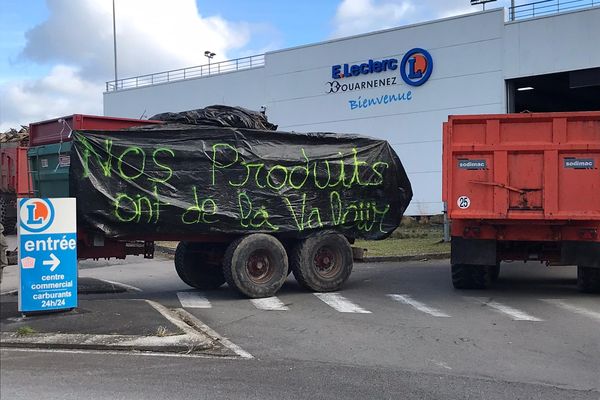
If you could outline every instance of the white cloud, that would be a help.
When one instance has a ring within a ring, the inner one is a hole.
[[[26,44],[19,57],[20,62],[54,66],[47,76],[39,79],[27,79],[1,83],[0,88],[0,126],[4,128],[24,124],[45,118],[76,113],[102,113],[102,94],[105,82],[114,79],[112,0],[47,0],[49,18],[26,33]],[[244,23],[234,23],[217,16],[201,16],[194,0],[116,0],[116,16],[119,78],[127,77],[203,64],[207,61],[203,54],[206,49],[217,53],[213,61],[227,59],[230,52],[243,48],[250,40],[252,26]]]
[[[347,0],[342,0],[338,6],[333,21],[332,37],[340,37],[353,35],[425,21],[473,12],[480,11],[482,6],[471,6],[467,0]],[[495,2],[489,3],[488,8],[507,6],[508,0],[502,0]]]
[[[343,0],[337,9],[334,19],[335,28],[334,33],[334,37],[348,36],[379,29],[389,28],[397,25],[415,6],[409,1],[381,1],[377,2],[374,0]]]
[[[116,22],[119,75],[124,77],[201,64],[205,63],[204,50],[210,50],[218,54],[213,61],[227,58],[228,51],[241,47],[248,43],[250,36],[250,27],[242,23],[231,23],[217,16],[204,17],[200,15],[194,0],[116,0]],[[109,80],[113,72],[113,43],[112,2],[104,0],[47,0],[50,13],[49,19],[26,33],[27,42],[21,57],[38,62],[59,62],[80,65],[83,77]]]
[[[40,79],[25,80],[6,84],[0,90],[1,99],[0,104],[0,131],[4,131],[10,128],[18,128],[21,124],[26,125],[30,122],[53,118],[76,113],[102,114],[102,84],[86,81],[79,76],[77,69],[71,66],[58,65],[52,68],[48,75]]]

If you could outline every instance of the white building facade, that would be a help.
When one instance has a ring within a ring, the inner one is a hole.
[[[504,9],[497,9],[266,53],[257,58],[237,60],[205,66],[108,83],[104,99],[104,115],[137,118],[162,112],[187,110],[217,104],[240,106],[256,110],[265,107],[268,118],[283,131],[359,133],[387,140],[396,150],[411,180],[414,196],[407,215],[429,215],[442,213],[443,207],[441,199],[442,123],[452,114],[483,114],[528,111],[570,111],[600,109],[600,6],[535,18],[506,22]]]

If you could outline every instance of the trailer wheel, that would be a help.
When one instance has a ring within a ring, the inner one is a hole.
[[[451,266],[452,282],[455,289],[485,289],[491,282],[490,270],[489,266],[461,264],[454,264]]]
[[[577,271],[577,285],[579,290],[583,292],[590,293],[600,293],[600,268],[586,267],[582,266],[578,266]]]
[[[230,287],[234,288],[243,294],[251,298],[269,297],[274,295],[282,286],[288,275],[288,258],[284,247],[279,240],[270,235],[257,233],[248,235],[237,239],[228,246],[223,261],[223,269],[226,280]]]
[[[216,289],[225,283],[221,261],[224,250],[222,245],[210,243],[184,242],[180,242],[177,247],[175,255],[175,269],[180,279],[188,285],[195,288],[205,290]]]
[[[294,248],[290,257],[292,270],[296,279],[300,285],[309,290],[320,292],[338,291],[350,275],[353,267],[353,260],[351,247],[347,239],[340,233],[324,231],[315,233],[307,238],[298,242]]]

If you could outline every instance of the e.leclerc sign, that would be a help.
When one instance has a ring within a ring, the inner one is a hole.
[[[69,309],[77,307],[77,249],[76,226],[76,198],[58,198],[54,199],[40,198],[27,198],[18,200],[19,209],[18,213],[19,219],[19,265],[20,273],[19,312],[31,312],[52,310]]]
[[[352,77],[357,77],[363,75],[377,74],[382,72],[400,70],[401,79],[408,85],[413,86],[419,86],[425,83],[431,75],[433,68],[433,60],[430,54],[427,50],[420,48],[413,48],[406,53],[401,60],[394,58],[376,60],[370,59],[366,62],[354,65],[346,64],[333,65],[331,77],[335,80]]]

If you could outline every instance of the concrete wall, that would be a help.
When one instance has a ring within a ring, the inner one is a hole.
[[[136,89],[104,93],[105,115],[138,117],[145,111],[148,116],[158,112],[192,109],[217,103],[258,109],[265,104],[270,121],[278,124],[282,130],[360,133],[388,140],[397,151],[413,184],[414,198],[408,210],[408,215],[431,214],[442,212],[441,187],[442,122],[451,114],[504,113],[506,108],[505,78],[600,66],[600,51],[593,51],[600,36],[600,24],[592,25],[600,20],[600,9],[577,12],[527,21],[505,24],[503,8],[452,18],[267,53],[265,67]],[[372,59],[400,58],[415,46],[425,49],[431,54],[434,66],[430,79],[422,86],[412,87],[403,82],[398,70],[338,79],[340,84],[390,78],[397,80],[395,85],[329,94],[332,65],[362,63]],[[404,93],[411,92],[411,100],[352,109],[349,101]]]
[[[591,68],[600,66],[600,6],[596,8],[508,23],[505,28],[504,77],[508,79],[526,76]]]

